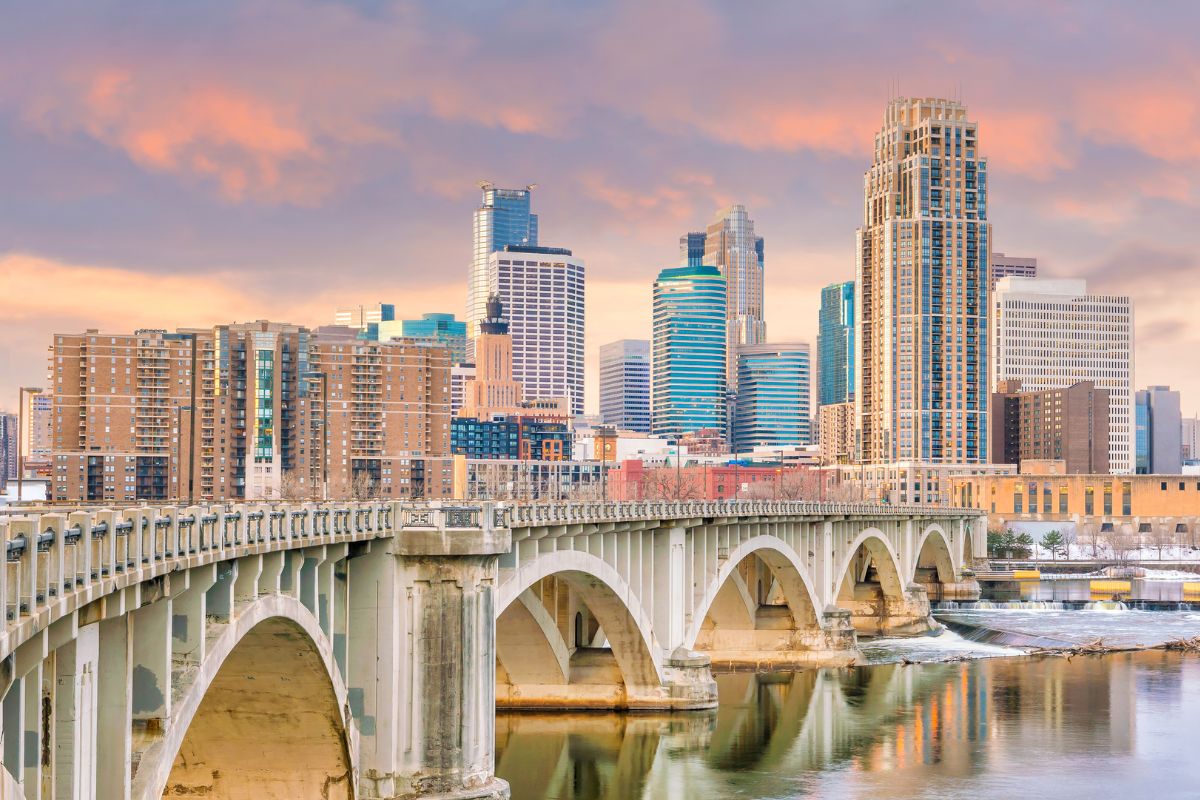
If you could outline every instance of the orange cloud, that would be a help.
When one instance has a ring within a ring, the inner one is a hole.
[[[1048,113],[1032,111],[1017,111],[997,114],[985,114],[980,116],[981,144],[983,153],[989,160],[1006,170],[1022,173],[1037,178],[1049,178],[1051,171],[1072,167],[1073,160],[1065,151],[1056,119]]]

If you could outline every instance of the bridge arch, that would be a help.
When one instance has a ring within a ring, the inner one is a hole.
[[[883,532],[876,528],[868,528],[860,533],[845,550],[843,556],[833,574],[835,575],[834,596],[836,597],[854,563],[860,556],[860,550],[865,552],[875,566],[881,588],[885,596],[896,597],[902,596],[905,588],[904,576],[900,559],[891,543]]]
[[[922,533],[915,548],[914,571],[922,569],[935,569],[937,580],[942,583],[950,583],[956,581],[961,561],[955,558],[954,548],[950,545],[950,538],[939,524],[931,524]]]
[[[782,590],[797,627],[815,629],[819,627],[819,606],[818,595],[803,563],[794,549],[781,539],[772,535],[761,535],[750,538],[731,551],[714,578],[707,586],[695,609],[684,640],[684,647],[694,647],[709,616],[716,606],[723,591],[726,595],[735,589],[736,573],[740,564],[749,556],[756,556],[765,563]]]
[[[664,682],[664,670],[658,645],[650,620],[633,590],[614,568],[601,558],[583,551],[563,550],[539,555],[508,575],[502,575],[497,594],[497,648],[500,664],[514,685],[537,681],[537,676],[524,670],[521,662],[505,659],[510,632],[500,630],[512,616],[513,607],[522,604],[522,596],[537,583],[549,577],[563,582],[577,595],[602,630],[611,650],[627,693],[632,694],[657,693]],[[528,614],[547,635],[550,651],[558,654],[565,645],[557,627],[553,627],[548,614],[543,619],[537,611],[526,609],[517,613],[518,619]]]
[[[295,798],[319,800],[353,798],[357,771],[357,738],[349,719],[346,689],[335,666],[331,645],[313,614],[295,597],[275,594],[261,596],[247,606],[211,644],[195,678],[175,706],[167,732],[143,754],[134,779],[132,797],[198,797],[220,800],[254,796],[274,800]]]

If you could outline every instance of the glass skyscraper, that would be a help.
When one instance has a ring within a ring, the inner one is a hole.
[[[538,246],[538,216],[530,212],[532,185],[521,189],[502,189],[484,181],[480,186],[482,190],[482,204],[475,210],[473,230],[474,240],[473,257],[468,287],[467,314],[466,318],[468,346],[473,352],[473,341],[479,332],[479,325],[486,315],[486,304],[490,292],[494,290],[494,276],[489,275],[489,258],[492,253],[503,250],[505,246]]]
[[[828,285],[822,289],[817,342],[818,358],[818,406],[849,402],[854,398],[855,362],[854,344],[855,316],[855,285],[853,281]]]
[[[745,345],[738,349],[738,388],[733,426],[734,447],[736,451],[748,451],[758,446],[791,447],[809,444],[811,440],[811,418],[810,399],[811,353],[807,343],[775,344]]]
[[[663,269],[653,287],[652,387],[651,398],[652,432],[657,436],[673,438],[702,429],[726,430],[726,281],[717,267],[700,265]]]
[[[955,101],[932,98],[896,98],[887,105],[883,125],[874,138],[874,161],[864,175],[864,222],[857,232],[856,265],[856,369],[855,394],[862,460],[882,465],[899,461],[963,464],[987,463],[988,339],[988,279],[991,230],[987,218],[987,163],[979,149],[978,125],[968,119],[966,107]]]

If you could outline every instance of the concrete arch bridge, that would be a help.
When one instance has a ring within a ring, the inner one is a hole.
[[[0,798],[429,798],[507,797],[508,788],[494,776],[494,706],[704,709],[717,701],[709,660],[846,663],[856,655],[856,632],[918,632],[929,628],[928,598],[972,595],[971,558],[983,552],[984,521],[980,512],[957,509],[831,504],[740,502],[448,506],[398,503],[257,505],[33,510],[0,518],[6,561],[0,573],[0,763]]]

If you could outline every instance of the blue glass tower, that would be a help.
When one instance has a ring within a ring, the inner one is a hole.
[[[486,303],[492,288],[489,272],[489,257],[493,252],[502,251],[507,245],[536,247],[538,243],[538,216],[530,212],[533,185],[520,189],[503,189],[483,181],[480,185],[482,192],[482,203],[475,211],[473,230],[474,244],[472,265],[468,288],[467,319],[467,335],[470,343],[478,335],[480,322],[486,317]]]
[[[662,270],[654,284],[653,295],[652,388],[652,430],[655,435],[676,438],[683,434],[703,429],[716,429],[723,433],[726,427],[726,281],[717,268],[710,266],[684,266]]]
[[[738,350],[738,389],[733,427],[734,446],[736,451],[748,451],[757,446],[791,447],[809,444],[811,440],[810,377],[811,373],[811,352],[807,343],[781,344],[743,345]]]
[[[855,309],[855,285],[853,281],[828,285],[822,289],[817,343],[818,357],[818,406],[849,402],[854,399],[855,361],[854,349]]]

